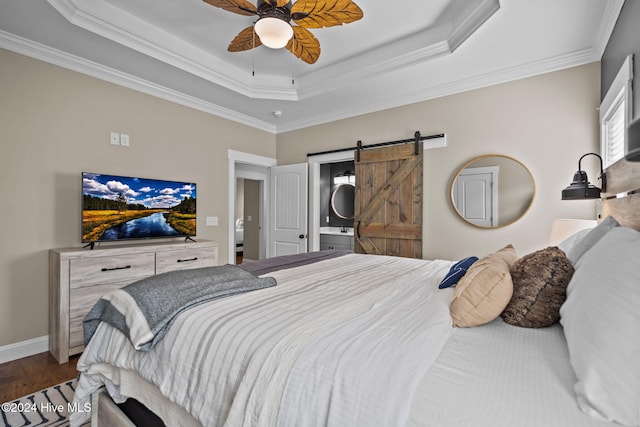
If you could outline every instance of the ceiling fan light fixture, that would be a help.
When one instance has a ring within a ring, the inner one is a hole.
[[[290,24],[280,18],[267,16],[260,19],[254,24],[255,31],[263,45],[275,49],[279,49],[285,47],[293,35],[293,30]]]

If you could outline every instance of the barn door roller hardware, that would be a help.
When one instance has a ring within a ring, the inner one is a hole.
[[[366,149],[399,144],[415,143],[415,154],[419,155],[419,146],[418,142],[431,139],[443,138],[445,134],[437,134],[425,136],[421,135],[420,131],[416,131],[413,138],[399,140],[386,142],[363,145],[361,140],[358,140],[355,148],[356,152],[356,160],[360,162],[360,152]],[[342,149],[332,150],[313,153],[308,153],[307,156],[321,155],[354,150],[354,148],[346,148]]]

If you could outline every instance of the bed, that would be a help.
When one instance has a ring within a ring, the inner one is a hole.
[[[242,254],[244,249],[243,245],[244,239],[244,219],[238,218],[235,223],[235,247],[236,253]]]
[[[77,366],[81,373],[74,401],[80,406],[92,400],[92,425],[132,425],[113,401],[144,405],[167,426],[423,426],[427,427],[488,426],[525,426],[592,427],[640,424],[640,352],[639,275],[631,260],[640,259],[640,226],[637,222],[637,195],[631,194],[621,211],[613,203],[602,210],[608,215],[596,228],[580,232],[560,244],[562,268],[571,270],[563,299],[548,327],[514,327],[522,311],[477,321],[478,313],[454,316],[454,311],[468,303],[462,296],[478,282],[478,270],[497,257],[499,263],[514,255],[508,246],[466,266],[462,275],[456,267],[463,261],[410,259],[329,251],[248,263],[249,273],[260,279],[273,278],[276,284],[201,302],[173,317],[163,337],[145,351],[137,350],[135,341],[106,322],[99,322]],[[88,413],[73,413],[71,426],[85,423]],[[457,285],[439,289],[450,276],[459,276]],[[481,305],[495,311],[493,300],[485,295]],[[530,301],[529,314],[541,308]],[[540,257],[527,261],[539,265]]]

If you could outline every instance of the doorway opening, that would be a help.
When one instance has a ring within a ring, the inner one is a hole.
[[[308,157],[309,171],[309,251],[318,251],[321,249],[320,238],[320,231],[321,227],[326,226],[330,222],[331,218],[327,221],[327,214],[322,212],[328,212],[329,206],[325,207],[322,201],[328,196],[322,193],[328,190],[322,185],[323,181],[321,170],[326,167],[322,165],[344,162],[353,162],[355,150],[345,150],[331,153],[313,155]]]
[[[255,155],[232,150],[228,150],[229,168],[229,205],[228,228],[228,264],[235,264],[250,259],[263,259],[268,257],[267,241],[269,237],[267,224],[269,224],[269,203],[267,195],[269,186],[270,167],[277,165],[275,159]],[[239,194],[239,182],[242,182],[241,194]],[[245,202],[250,193],[252,200]],[[241,247],[237,246],[240,237]],[[251,251],[247,255],[247,248]],[[236,257],[241,252],[241,257]]]
[[[265,247],[264,246],[264,235],[262,231],[264,229],[263,218],[264,205],[261,203],[265,186],[265,181],[253,179],[237,178],[236,187],[235,226],[234,234],[235,254],[236,264],[240,264],[244,261],[255,261],[264,258]]]

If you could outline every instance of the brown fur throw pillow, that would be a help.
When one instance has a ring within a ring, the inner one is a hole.
[[[574,269],[564,252],[556,247],[549,247],[524,256],[511,266],[511,273],[514,289],[513,296],[502,314],[504,321],[512,325],[530,328],[539,328],[551,326],[560,319],[560,308],[566,298],[566,289],[573,274]]]

